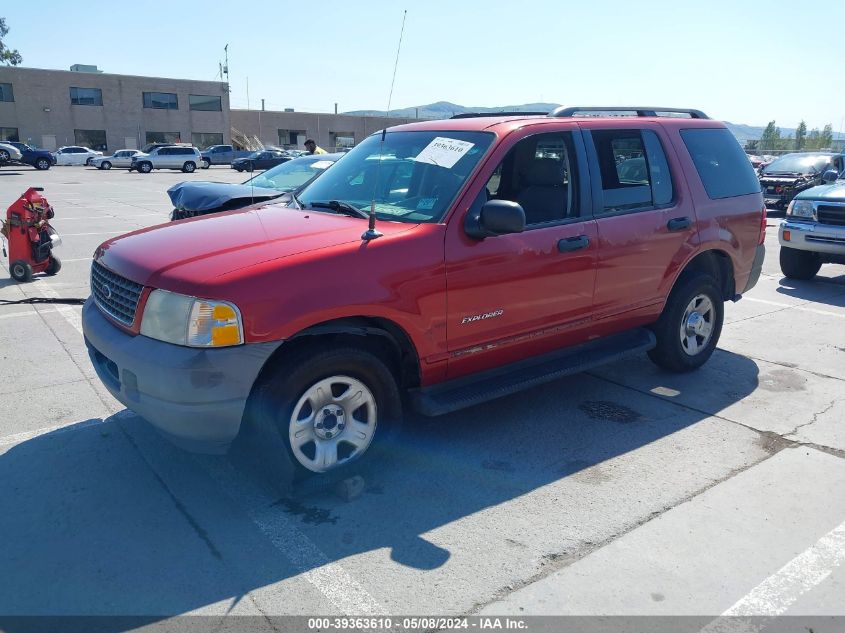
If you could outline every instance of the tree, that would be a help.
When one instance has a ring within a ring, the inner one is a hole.
[[[779,149],[781,138],[780,129],[776,126],[776,122],[773,120],[768,123],[761,136],[760,143],[761,150],[774,150]]]
[[[750,151],[754,151],[758,149],[758,147],[759,141],[755,139],[748,139],[746,142],[745,146],[745,150]]]
[[[824,125],[824,127],[820,135],[820,143],[819,147],[823,149],[830,149],[833,144],[833,133],[831,124]]]
[[[4,18],[0,17],[0,63],[16,66],[22,62],[22,57],[18,51],[9,49],[3,44],[3,38],[8,34],[9,30]]]
[[[818,149],[821,147],[820,140],[820,133],[818,128],[814,128],[808,133],[807,140],[805,145],[806,149]]]
[[[796,131],[795,140],[795,149],[800,151],[805,146],[806,142],[807,128],[806,123],[802,120],[799,125]]]

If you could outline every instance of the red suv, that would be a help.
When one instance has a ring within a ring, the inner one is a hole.
[[[91,276],[92,294],[83,311],[84,336],[97,374],[115,397],[181,446],[206,452],[223,452],[240,432],[252,433],[270,459],[287,459],[303,474],[343,473],[356,459],[371,456],[398,427],[408,407],[431,416],[452,411],[633,354],[647,352],[654,362],[671,371],[693,371],[709,358],[721,333],[724,301],[737,299],[757,282],[764,256],[765,210],[758,180],[744,152],[726,127],[695,110],[561,108],[545,116],[479,116],[401,125],[368,137],[286,205],[270,204],[143,229],[105,242],[96,250]]]

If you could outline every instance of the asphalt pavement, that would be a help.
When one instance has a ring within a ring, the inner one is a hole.
[[[236,460],[182,453],[113,399],[98,382],[83,346],[79,307],[0,305],[0,615],[139,615],[157,621],[181,614],[254,615],[257,628],[274,628],[273,615],[379,614],[652,616],[665,615],[845,616],[845,283],[845,266],[825,265],[814,282],[792,282],[780,275],[774,218],[767,234],[768,255],[759,285],[737,304],[728,304],[720,346],[704,369],[682,376],[662,372],[644,358],[625,361],[440,418],[411,420],[385,465],[368,476],[364,494],[348,502],[328,491],[288,498]],[[0,168],[0,202],[4,208],[29,186],[41,186],[56,211],[55,225],[63,237],[61,273],[23,285],[13,282],[2,259],[0,298],[88,296],[90,257],[99,243],[123,232],[166,222],[171,208],[164,190],[181,180],[243,181],[243,174],[217,167],[194,174],[160,171],[148,175],[60,166],[48,171]]]

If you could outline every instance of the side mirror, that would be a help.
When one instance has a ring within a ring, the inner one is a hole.
[[[523,232],[525,228],[525,214],[523,208],[518,203],[505,200],[488,200],[476,213],[471,209],[465,219],[465,232],[474,239],[482,239],[495,236]]]
[[[839,177],[839,173],[835,170],[830,169],[825,172],[822,177],[822,181],[826,184],[830,184],[836,181]]]

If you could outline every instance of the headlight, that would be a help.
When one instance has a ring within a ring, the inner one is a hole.
[[[816,220],[816,215],[812,201],[806,200],[794,200],[790,202],[787,211],[787,215]]]
[[[141,323],[140,333],[151,338],[178,345],[197,347],[220,347],[236,345],[243,343],[243,336],[240,312],[236,306],[228,302],[202,299],[162,290],[154,290],[147,299]]]

